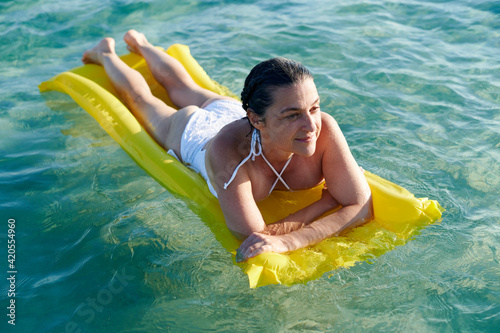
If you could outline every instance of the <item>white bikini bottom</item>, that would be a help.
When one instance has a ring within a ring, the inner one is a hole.
[[[227,100],[218,100],[211,103],[204,108],[200,108],[193,113],[186,126],[181,141],[181,155],[182,163],[201,174],[207,183],[210,191],[217,198],[217,194],[209,179],[205,163],[206,145],[224,126],[236,120],[246,117],[246,113],[243,109],[241,103],[237,101]],[[170,150],[169,153],[177,157]]]

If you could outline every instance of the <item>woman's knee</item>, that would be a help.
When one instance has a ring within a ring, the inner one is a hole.
[[[138,86],[136,86],[126,91],[119,92],[119,97],[126,105],[130,109],[141,109],[147,107],[151,104],[155,104],[156,103],[155,99],[150,90],[144,89]]]

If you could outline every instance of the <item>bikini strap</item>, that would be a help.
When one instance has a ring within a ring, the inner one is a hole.
[[[291,191],[290,187],[288,186],[282,177],[282,175],[290,162],[293,156],[293,155],[290,156],[282,170],[278,175],[278,173],[274,167],[271,164],[265,157],[264,154],[261,154],[264,160],[275,174],[277,177],[277,178],[274,183],[269,192],[268,194],[269,196],[274,189],[277,184],[278,181],[281,181],[284,186],[290,191]]]
[[[225,190],[229,186],[236,176],[239,169],[243,164],[251,158],[252,158],[253,162],[255,160],[255,156],[261,155],[262,153],[262,148],[260,144],[257,146],[258,139],[258,134],[256,130],[254,129],[253,134],[252,132],[251,146],[249,155],[240,162],[238,166],[234,170],[232,175],[228,182],[224,184],[224,188]]]
[[[282,177],[282,175],[292,159],[293,155],[289,158],[285,165],[279,174],[264,155],[262,151],[262,145],[261,145],[259,132],[255,128],[252,133],[251,146],[249,155],[243,159],[235,169],[231,177],[228,182],[224,184],[224,190],[229,186],[236,176],[239,168],[251,158],[253,162],[256,156],[261,155],[264,160],[275,174],[277,178],[270,190],[268,196],[273,191],[278,181],[281,181],[289,191],[291,191],[290,187],[286,183]]]

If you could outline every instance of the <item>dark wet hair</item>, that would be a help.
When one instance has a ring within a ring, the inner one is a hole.
[[[273,102],[273,98],[272,94],[275,88],[291,85],[302,81],[308,78],[312,78],[312,75],[308,69],[299,62],[282,57],[278,57],[261,62],[256,65],[251,71],[247,77],[241,95],[241,99],[245,112],[250,108],[260,117],[264,117],[267,109]]]

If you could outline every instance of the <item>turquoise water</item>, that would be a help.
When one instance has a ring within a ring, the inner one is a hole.
[[[0,332],[201,332],[302,332],[306,331],[353,332],[497,332],[500,326],[500,211],[498,203],[500,188],[500,2],[488,1],[217,1],[42,1],[1,1],[0,6],[0,157],[1,257]],[[65,95],[58,93],[39,94],[37,84],[60,72],[78,65],[82,52],[105,36],[115,36],[119,53],[126,52],[121,37],[129,27],[146,33],[154,44],[166,46],[174,42],[188,44],[197,59],[212,77],[239,95],[246,74],[257,61],[280,55],[300,60],[314,72],[324,109],[338,120],[360,166],[404,186],[417,195],[437,199],[447,210],[440,222],[423,230],[414,240],[368,263],[336,271],[306,285],[264,287],[254,290],[248,289],[246,277],[231,261],[230,255],[220,246],[198,216],[149,177],[115,144],[90,116]],[[8,324],[9,289],[7,248],[9,219],[15,220],[16,260],[16,326]]]

